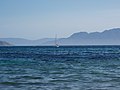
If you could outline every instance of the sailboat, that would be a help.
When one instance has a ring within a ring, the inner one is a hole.
[[[57,34],[55,37],[55,46],[58,47],[59,47],[58,43],[57,42]]]

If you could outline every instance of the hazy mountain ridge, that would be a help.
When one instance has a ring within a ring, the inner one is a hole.
[[[102,32],[92,32],[90,33],[86,32],[82,32],[74,33],[70,36],[67,38],[60,38],[57,40],[58,44],[63,45],[120,45],[120,28],[113,28],[115,29],[106,30]],[[20,38],[0,38],[0,41],[5,41],[13,44],[19,46],[31,46],[36,45],[34,46],[38,45],[36,46],[43,45],[55,45],[55,41],[54,40],[56,39],[52,38],[46,38],[35,40],[31,40]]]
[[[89,39],[103,39],[101,38],[106,39],[112,39],[120,37],[120,28],[118,28],[114,29],[106,30],[102,32],[94,32],[90,33],[84,32],[75,33],[68,38],[73,38],[71,39],[75,38],[79,38],[84,39],[82,38]]]
[[[113,28],[115,29],[106,30],[102,32],[94,32],[90,33],[84,32],[80,32],[72,34],[71,36],[67,38],[61,39],[58,40],[58,43],[62,45],[120,45],[120,28]],[[48,42],[50,43],[45,43],[48,44],[52,44],[55,42]]]
[[[13,45],[9,43],[4,41],[0,41],[0,46],[10,46]]]
[[[35,40],[30,40],[22,38],[0,38],[1,41],[5,41],[13,44],[17,46],[28,46],[41,45],[45,42],[52,41],[54,39],[50,38],[46,38]]]

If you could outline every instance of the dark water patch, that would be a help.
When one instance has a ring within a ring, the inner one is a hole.
[[[11,82],[0,82],[0,85],[13,86],[19,85],[21,83]]]

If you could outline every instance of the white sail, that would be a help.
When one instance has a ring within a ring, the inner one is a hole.
[[[57,34],[55,37],[55,46],[58,47],[59,47],[57,40]]]

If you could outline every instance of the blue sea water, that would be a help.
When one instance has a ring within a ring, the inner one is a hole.
[[[12,46],[14,47],[9,46],[11,47],[0,47],[0,90],[120,90],[120,46],[62,46],[58,48],[51,46]]]

